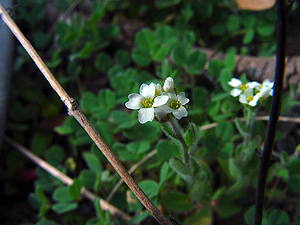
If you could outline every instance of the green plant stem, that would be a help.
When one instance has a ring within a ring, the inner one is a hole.
[[[266,140],[265,143],[260,160],[258,179],[256,194],[255,223],[253,224],[257,225],[261,225],[263,216],[263,207],[268,171],[270,164],[273,147],[276,131],[278,121],[280,113],[282,91],[284,79],[285,65],[286,48],[287,38],[288,6],[285,0],[277,0],[277,46],[276,63],[274,83],[274,93],[271,110]]]
[[[180,126],[179,125],[177,119],[172,116],[171,117],[169,121],[168,121],[170,125],[173,129],[177,138],[181,144],[183,149],[184,159],[184,163],[187,164],[189,163],[189,155],[187,146],[185,141],[182,135]]]

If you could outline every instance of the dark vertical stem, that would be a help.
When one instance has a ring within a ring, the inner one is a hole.
[[[261,225],[263,216],[263,207],[268,171],[270,164],[272,152],[276,131],[277,123],[279,118],[281,103],[281,98],[284,79],[285,67],[286,46],[287,38],[287,26],[288,8],[285,0],[277,0],[277,45],[276,64],[274,82],[274,93],[270,115],[268,128],[267,135],[265,143],[262,154],[260,158],[260,162],[257,187],[256,199],[255,220],[255,225]]]

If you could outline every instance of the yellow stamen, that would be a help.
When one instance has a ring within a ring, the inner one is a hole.
[[[243,91],[245,91],[248,87],[248,85],[246,84],[241,84],[240,90],[241,89]]]
[[[147,99],[142,100],[142,104],[143,108],[151,108],[153,104],[153,100],[152,99],[148,97]]]
[[[253,96],[249,96],[246,98],[248,102],[251,102],[252,101],[254,97]]]
[[[180,108],[181,105],[179,101],[173,101],[170,103],[170,107],[175,110],[179,108]]]

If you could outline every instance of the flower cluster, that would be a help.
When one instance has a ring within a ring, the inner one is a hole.
[[[255,81],[253,82],[244,83],[240,80],[236,78],[232,78],[228,83],[229,85],[233,87],[233,88],[230,93],[231,95],[235,97],[239,96],[239,101],[244,104],[249,105],[253,107],[256,106],[259,100],[265,100],[268,96],[272,96],[273,94],[273,86],[274,82],[270,82],[267,78],[261,85],[260,83]]]
[[[125,106],[130,109],[138,109],[138,119],[141,124],[143,124],[154,119],[155,116],[160,120],[164,119],[167,114],[172,113],[177,119],[181,119],[183,117],[187,117],[188,113],[184,105],[188,103],[189,99],[185,97],[185,93],[183,91],[176,95],[173,78],[169,77],[165,81],[163,87],[159,84],[150,83],[149,85],[143,83],[140,87],[139,94],[133,93],[128,95],[129,101],[125,103]]]

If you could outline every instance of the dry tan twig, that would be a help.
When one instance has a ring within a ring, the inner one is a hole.
[[[4,140],[9,144],[19,151],[36,164],[50,174],[64,183],[69,186],[73,184],[73,179],[72,179],[45,161],[39,158],[39,157],[32,153],[27,149],[13,140],[7,137],[4,137]],[[132,218],[127,214],[110,204],[106,201],[100,198],[99,199],[100,205],[103,210],[109,210],[110,214],[114,216],[115,215],[119,216],[125,220],[128,221]],[[97,196],[93,193],[83,187],[81,190],[82,195],[84,196],[93,202]]]
[[[1,18],[6,24],[24,48],[28,53],[49,83],[59,96],[66,106],[68,110],[69,115],[73,116],[80,124],[85,130],[110,163],[135,195],[145,207],[160,224],[165,225],[173,225],[170,221],[163,216],[163,215],[136,183],[118,159],[91,124],[79,108],[76,102],[69,96],[56,79],[30,43],[23,34],[18,27],[0,4],[0,14]]]

